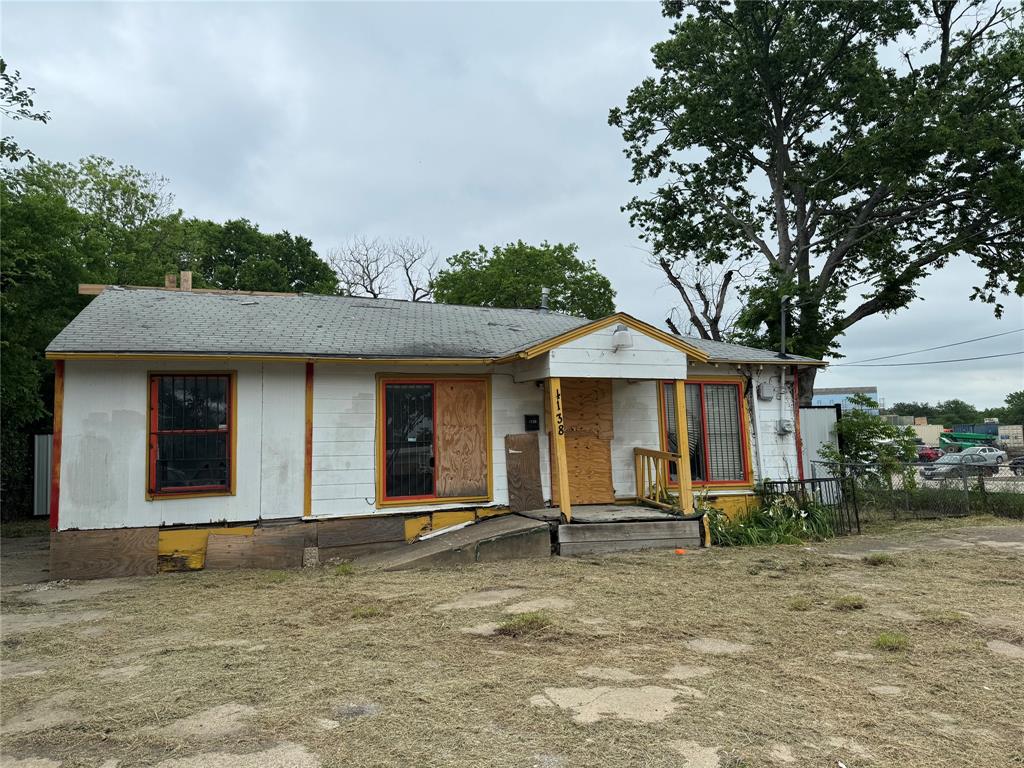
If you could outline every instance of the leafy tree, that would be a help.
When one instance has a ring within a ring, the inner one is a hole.
[[[836,425],[839,449],[830,444],[824,445],[819,452],[823,460],[834,462],[865,463],[894,469],[900,462],[914,461],[916,457],[915,434],[910,428],[890,424],[881,417],[871,413],[866,409],[877,409],[879,404],[865,394],[853,394],[850,399],[852,409],[843,411],[843,415]]]
[[[935,407],[935,420],[947,427],[951,427],[956,424],[973,424],[981,421],[981,414],[974,406],[960,399],[954,399],[938,402]]]
[[[515,308],[534,308],[539,307],[542,287],[550,288],[550,310],[595,319],[614,313],[615,293],[608,279],[598,271],[593,261],[586,261],[578,257],[576,244],[550,244],[546,241],[537,246],[529,245],[520,240],[505,246],[494,246],[490,252],[482,245],[475,251],[464,251],[449,258],[446,267],[439,272],[433,283],[434,299],[440,303]]]
[[[759,277],[743,287],[741,325],[747,341],[777,348],[781,299],[788,294],[788,336],[791,351],[819,358],[833,354],[844,331],[869,316],[896,312],[917,297],[921,280],[955,258],[972,260],[985,276],[970,298],[992,303],[998,316],[1003,295],[1024,294],[1024,74],[1024,47],[1018,7],[987,6],[986,0],[957,0],[818,3],[693,1],[664,3],[663,13],[673,21],[671,37],[652,48],[659,76],[647,78],[629,94],[625,107],[612,109],[609,123],[621,129],[635,183],[655,191],[634,197],[625,208],[669,278],[684,265],[721,265],[737,260],[756,267]],[[886,47],[906,49],[899,69],[882,60]],[[802,369],[800,390],[810,398],[816,369]],[[689,313],[697,328],[708,319]]]
[[[26,120],[43,123],[47,123],[50,117],[49,112],[37,110],[34,103],[35,89],[21,85],[21,74],[18,70],[9,71],[5,60],[0,57],[0,116],[9,121]],[[36,158],[31,151],[20,146],[12,136],[2,136],[0,140],[0,159],[13,163],[26,159],[32,161]]]
[[[886,409],[886,413],[896,415],[917,417],[915,416],[922,416],[930,418],[934,418],[936,412],[934,408],[926,402],[921,403],[915,402],[898,402]]]
[[[1006,424],[1019,425],[1024,424],[1024,390],[1012,392],[1005,397],[1005,408],[1001,409],[1002,413],[998,415],[1001,423]]]
[[[204,285],[229,290],[254,290],[332,294],[337,292],[337,279],[331,267],[318,256],[310,239],[283,231],[275,234],[262,233],[257,225],[245,219],[230,220],[222,224],[202,220],[192,219],[185,222],[185,245],[189,260]]]

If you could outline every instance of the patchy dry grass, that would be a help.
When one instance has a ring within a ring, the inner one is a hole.
[[[249,764],[269,768],[404,766],[678,766],[717,754],[719,766],[768,768],[791,756],[795,765],[924,768],[1014,764],[1022,759],[1019,705],[1024,619],[1020,606],[1024,553],[1007,547],[900,552],[900,567],[881,571],[855,557],[841,559],[828,555],[846,542],[813,547],[729,548],[682,557],[668,552],[483,564],[456,570],[384,574],[330,567],[278,574],[239,572],[172,574],[125,581],[106,593],[84,592],[71,584],[41,605],[31,590],[5,594],[2,648],[3,755],[61,760],[63,768],[94,767],[113,757],[123,766],[154,765],[174,758],[174,768],[220,765],[211,753],[259,753]],[[511,637],[463,631],[478,625],[537,621],[505,610],[515,603],[561,598],[543,611],[553,626]],[[891,654],[875,647],[883,632],[909,638],[909,646]],[[864,599],[862,610],[830,610],[837,600],[853,593]]]
[[[850,611],[861,610],[866,607],[866,601],[859,595],[844,595],[833,601],[833,608],[838,611]]]
[[[872,566],[888,566],[893,567],[897,565],[897,559],[892,555],[885,552],[873,552],[863,557],[862,560],[865,564]]]

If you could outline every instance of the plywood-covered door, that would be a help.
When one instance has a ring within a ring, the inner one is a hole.
[[[561,379],[563,413],[566,426],[565,439],[571,504],[598,504],[614,502],[614,490],[612,481],[611,444],[613,433],[612,382],[608,379],[576,379]],[[552,482],[552,501],[556,505],[559,501],[557,482]]]
[[[506,466],[510,511],[515,513],[539,509],[544,506],[538,436],[537,432],[506,434],[505,439]]]
[[[436,408],[436,497],[443,498],[487,496],[488,490],[488,429],[487,388],[484,380],[439,380],[435,386]]]

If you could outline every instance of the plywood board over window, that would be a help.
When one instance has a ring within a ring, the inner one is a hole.
[[[445,380],[435,384],[436,414],[437,468],[436,472],[437,496],[443,498],[470,496],[483,496],[487,494],[487,394],[485,381],[477,380]]]

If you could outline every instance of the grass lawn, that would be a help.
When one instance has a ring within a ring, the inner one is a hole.
[[[317,766],[690,766],[694,768],[757,766],[1010,766],[1024,762],[1021,691],[1024,680],[1024,534],[1013,544],[891,552],[887,558],[833,557],[850,539],[824,545],[721,549],[678,555],[666,552],[479,565],[459,570],[384,574],[337,566],[290,572],[209,572],[5,590],[2,611],[2,762],[36,766],[161,766],[165,768],[313,768]],[[888,539],[925,535],[928,523],[886,529]],[[953,535],[963,523],[936,523],[936,538]]]

